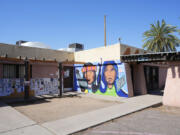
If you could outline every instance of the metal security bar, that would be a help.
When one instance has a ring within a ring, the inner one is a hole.
[[[24,78],[25,74],[25,66],[24,65],[16,64],[3,64],[3,78]]]

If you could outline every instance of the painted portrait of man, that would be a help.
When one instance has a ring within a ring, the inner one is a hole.
[[[96,75],[97,67],[91,63],[85,63],[83,66],[78,69],[77,67],[76,72],[76,78],[79,85],[78,87],[80,88],[81,92],[90,93],[95,92],[97,88],[95,87],[96,85]]]
[[[92,87],[94,83],[95,85],[96,77],[96,66],[95,66],[91,63],[88,63],[84,64],[84,65],[82,69],[83,77],[84,78],[85,78],[87,82],[87,87],[84,92],[87,93],[92,93]]]

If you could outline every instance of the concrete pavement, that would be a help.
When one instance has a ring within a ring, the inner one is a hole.
[[[41,125],[31,120],[14,109],[12,107],[4,105],[3,107],[0,107],[0,134],[5,135],[23,135],[38,134],[51,135],[49,134],[56,135],[60,135],[71,134],[96,125],[109,121],[113,119],[118,118],[131,113],[159,104],[162,102],[162,96],[149,95],[145,95],[129,98],[116,98],[108,96],[103,96],[87,94],[87,95],[82,94],[78,96],[87,97],[98,98],[102,100],[109,100],[114,101],[121,102],[121,104],[117,104],[112,106],[100,109],[77,115],[66,118],[48,122],[41,124]]]
[[[160,96],[148,95],[145,95],[141,96],[130,98],[120,100],[121,102],[123,101],[124,103],[101,109],[100,109],[86,113],[87,114],[82,114],[74,116],[65,119],[55,120],[57,121],[48,122],[41,125],[44,127],[45,127],[51,131],[58,135],[62,135],[71,134],[93,126],[109,121],[113,119],[118,118],[131,113],[144,109],[151,106],[159,104],[162,102],[162,97]],[[112,99],[117,100],[116,98],[107,97]],[[104,98],[108,99],[105,97]]]
[[[35,123],[35,122],[30,119],[14,109],[12,107],[5,104],[1,102],[0,103],[0,133],[16,129],[32,125],[36,124]]]
[[[30,126],[19,128],[15,130],[11,130],[6,132],[0,133],[2,135],[56,135],[46,129],[38,125],[33,125],[31,126]]]
[[[180,108],[164,106],[159,106],[161,107],[151,108],[141,111],[131,114],[125,117],[121,117],[117,119],[107,123],[103,124],[100,125],[81,132],[76,133],[73,135],[179,135],[180,133],[180,127],[179,129],[180,121]]]

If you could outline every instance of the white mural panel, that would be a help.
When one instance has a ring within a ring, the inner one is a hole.
[[[17,78],[19,79],[0,79],[0,96],[8,96],[14,92],[14,90],[15,88],[18,93],[23,92],[24,92],[24,79],[22,78],[23,79]]]
[[[39,79],[35,78],[37,79],[31,79],[30,84],[30,89],[35,91],[35,96],[42,95],[56,94],[60,94],[59,93],[58,85],[59,86],[58,78],[37,78]]]

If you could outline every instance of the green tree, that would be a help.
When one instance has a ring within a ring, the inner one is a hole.
[[[143,38],[144,45],[143,43],[143,48],[147,48],[145,49],[156,52],[161,52],[176,51],[176,46],[177,48],[180,44],[180,40],[173,34],[179,31],[178,30],[177,27],[170,25],[166,24],[166,23],[163,19],[161,23],[160,23],[158,19],[157,23],[153,24],[151,24],[150,30],[144,32],[143,35],[144,40]]]

